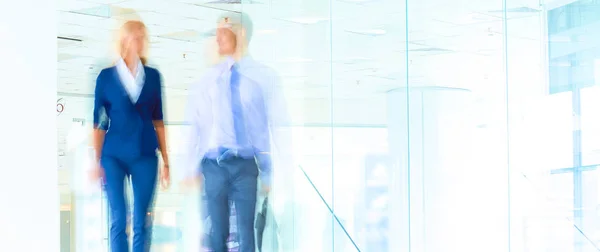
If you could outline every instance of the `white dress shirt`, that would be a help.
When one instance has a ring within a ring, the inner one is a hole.
[[[191,86],[186,115],[186,120],[190,126],[187,138],[189,142],[187,149],[188,160],[186,166],[186,176],[194,176],[201,172],[200,162],[208,151],[220,147],[237,147],[232,142],[232,136],[233,126],[231,116],[231,93],[225,91],[230,86],[231,70],[234,63],[234,59],[229,59],[224,62],[213,67],[205,74],[201,80]],[[277,132],[282,125],[289,125],[285,103],[285,99],[281,93],[276,91],[279,81],[278,76],[269,68],[258,63],[251,58],[247,57],[237,63],[240,75],[240,91],[242,107],[245,111],[246,127],[250,127],[247,132],[255,144],[257,139],[261,140],[270,138],[269,131],[277,149],[283,147],[276,142],[283,139]],[[259,122],[262,116],[258,115],[256,102],[263,101],[266,108],[267,125]],[[261,177],[270,177],[271,170],[261,170]],[[256,135],[264,126],[268,128],[266,135]],[[252,147],[266,147],[261,145]]]
[[[130,98],[133,103],[136,103],[139,97],[143,87],[145,80],[145,74],[144,67],[140,60],[138,60],[138,65],[136,69],[135,77],[131,72],[122,58],[117,61],[116,66],[117,71],[122,84],[124,87]]]

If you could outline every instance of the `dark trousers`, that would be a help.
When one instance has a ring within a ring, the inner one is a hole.
[[[211,223],[210,238],[209,242],[211,249],[215,252],[227,252],[227,241],[230,231],[229,229],[230,225],[229,220],[230,214],[229,203],[230,201],[235,205],[237,225],[237,235],[239,243],[239,252],[255,252],[255,234],[254,229],[255,211],[257,195],[257,178],[259,173],[257,165],[254,159],[245,159],[235,157],[219,161],[210,159],[204,159],[202,163],[203,173],[205,180],[205,190],[208,215],[210,216]]]
[[[124,182],[126,177],[130,177],[133,191],[133,219],[132,223],[133,229],[133,252],[145,252],[149,251],[150,245],[150,236],[151,218],[148,214],[151,210],[156,186],[158,169],[158,161],[156,156],[145,156],[128,159],[124,159],[109,157],[102,157],[101,164],[105,172],[106,193],[108,201],[110,217],[110,247],[111,252],[125,252],[129,251],[129,247],[128,238],[126,232],[128,208],[126,204]]]

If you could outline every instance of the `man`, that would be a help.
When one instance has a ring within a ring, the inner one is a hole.
[[[211,225],[209,244],[212,250],[218,252],[227,252],[227,239],[230,232],[229,213],[229,202],[233,203],[235,207],[239,248],[241,252],[255,251],[255,237],[254,226],[258,176],[265,192],[271,189],[272,159],[271,135],[277,146],[279,133],[278,128],[287,121],[283,96],[274,92],[278,82],[273,71],[250,58],[247,53],[248,43],[252,35],[252,22],[246,13],[228,13],[218,18],[217,37],[218,51],[223,61],[210,68],[207,74],[191,88],[187,116],[190,127],[188,154],[188,175],[194,177],[203,174],[207,209]]]

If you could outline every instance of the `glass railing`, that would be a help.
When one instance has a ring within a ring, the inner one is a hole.
[[[350,243],[355,250],[359,252],[361,251],[358,245],[349,233],[344,225],[340,220],[336,214],[331,206],[324,197],[310,177],[303,168],[301,165],[299,168],[316,195],[323,205],[327,210],[331,217],[334,224],[332,230],[331,229],[334,242],[332,242],[332,251],[347,251],[348,245],[344,243]],[[335,242],[336,238],[337,239],[341,240],[341,244],[337,244]],[[335,235],[339,233],[343,233],[343,236]],[[340,249],[338,245],[342,245]],[[345,250],[340,250],[343,248]]]
[[[312,170],[297,165],[295,180],[288,186],[294,188],[285,193],[286,200],[275,194],[270,201],[271,207],[267,216],[267,227],[263,234],[263,252],[282,251],[288,252],[305,251],[367,251],[356,232],[362,228],[351,223],[352,216],[340,214],[334,205],[334,198],[328,190],[326,183],[317,183],[318,175]],[[580,209],[574,208],[574,189],[560,185],[573,184],[573,174],[569,168],[537,173],[516,170],[515,174],[522,178],[522,182],[512,181],[512,186],[526,186],[518,190],[532,192],[531,196],[524,197],[534,209],[528,209],[529,213],[518,215],[512,209],[510,219],[512,223],[523,222],[523,239],[527,241],[528,251],[537,251],[535,243],[540,243],[538,248],[547,247],[549,241],[556,247],[555,251],[600,252],[600,234],[596,233],[594,227],[588,224],[598,222],[598,208],[588,205]],[[165,251],[172,252],[199,251],[198,242],[203,236],[202,221],[198,214],[201,210],[198,203],[201,196],[198,192],[178,193],[175,185],[169,192],[160,192],[157,201],[152,235],[154,252]],[[101,190],[94,191],[74,190],[71,196],[70,220],[65,220],[65,224],[71,227],[71,249],[61,251],[108,251],[108,209],[104,195]],[[597,179],[593,178],[583,180],[583,193],[591,193]],[[578,168],[588,178],[597,173],[597,165]],[[521,228],[513,227],[513,232]],[[259,205],[263,198],[259,196]],[[586,195],[590,198],[595,195]]]
[[[595,221],[597,214],[597,206],[593,209],[587,208],[576,209],[573,204],[576,200],[574,190],[568,190],[565,192],[553,192],[553,188],[560,188],[565,189],[559,184],[569,183],[573,184],[573,173],[568,173],[568,169],[557,169],[548,173],[534,174],[528,173],[521,171],[517,171],[518,176],[521,176],[533,194],[530,201],[538,201],[534,204],[537,209],[533,211],[539,213],[534,216],[525,216],[526,220],[524,226],[526,239],[533,240],[537,240],[531,236],[538,236],[546,230],[553,230],[556,232],[550,232],[552,237],[542,237],[542,240],[551,241],[556,249],[564,249],[564,251],[576,251],[580,252],[595,251],[600,251],[600,235],[593,232],[586,223],[590,223]],[[579,168],[583,171],[589,171],[593,170],[591,165]],[[511,218],[513,222],[517,216],[513,216]],[[529,248],[535,250],[535,246]]]

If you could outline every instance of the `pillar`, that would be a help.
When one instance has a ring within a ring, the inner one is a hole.
[[[57,169],[57,139],[55,106],[56,102],[56,58],[57,54],[56,39],[56,23],[55,1],[19,0],[21,1],[0,1],[0,65],[2,69],[2,82],[3,90],[0,94],[0,105],[2,109],[2,117],[0,129],[0,139],[2,139],[2,182],[0,182],[0,200],[2,207],[0,218],[0,251],[42,251],[55,252],[59,251],[59,203]]]

